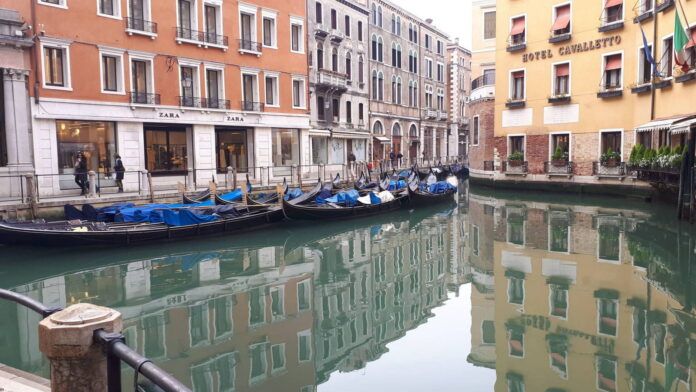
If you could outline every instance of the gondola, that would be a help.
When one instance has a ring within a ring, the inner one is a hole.
[[[412,207],[417,207],[449,202],[453,203],[457,201],[453,197],[456,192],[456,189],[447,190],[446,192],[438,194],[420,191],[418,182],[413,181],[407,186],[409,199],[409,205]]]
[[[321,180],[319,180],[313,189],[308,192],[304,193],[300,196],[289,201],[288,203],[293,205],[297,205],[307,203],[313,201],[320,192],[328,187],[329,192],[332,188],[332,184],[330,182],[328,185],[322,184]]]
[[[333,180],[332,179],[332,184],[333,190],[342,190],[340,173],[337,173]]]
[[[367,175],[363,172],[358,179],[354,184],[354,189],[358,190],[359,191],[363,191],[377,188],[379,183],[371,182],[370,181],[369,175]]]
[[[294,205],[283,200],[283,209],[287,218],[295,220],[319,220],[317,221],[344,219],[349,219],[380,214],[401,209],[408,201],[408,197],[405,193],[397,196],[391,201],[378,204],[366,205],[357,205],[353,207],[343,207],[333,204],[327,204],[319,206],[315,205]]]
[[[279,196],[277,192],[272,192],[268,194],[263,194],[258,197],[254,197],[251,193],[247,193],[246,197],[247,205],[254,206],[266,205],[273,204],[277,204],[279,200]],[[282,193],[286,195],[289,187],[285,178],[282,185]]]
[[[181,202],[184,204],[196,204],[200,203],[205,202],[211,199],[212,192],[208,189],[200,192],[190,196],[183,194],[182,197],[183,201]]]
[[[235,209],[235,215],[221,215],[217,220],[209,222],[177,226],[172,226],[162,223],[101,223],[78,221],[36,222],[22,222],[16,223],[0,222],[0,243],[8,245],[22,244],[26,245],[55,246],[67,247],[71,246],[122,245],[147,244],[157,241],[169,241],[187,238],[226,234],[239,231],[247,231],[281,221],[284,217],[283,210],[279,207]]]

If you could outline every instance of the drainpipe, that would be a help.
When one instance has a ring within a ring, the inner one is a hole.
[[[38,38],[38,23],[36,13],[36,1],[30,1],[31,7],[31,12],[32,28],[33,36],[32,38],[34,43],[33,52],[33,68],[34,84],[33,88],[34,100],[35,104],[39,104],[40,100],[39,81],[39,63],[38,59],[40,58],[40,46]]]
[[[657,55],[657,32],[658,16],[655,10],[656,5],[653,3],[653,32],[652,55],[653,59],[656,63]],[[651,121],[655,119],[656,94],[655,87],[655,75],[652,75],[651,80],[651,114],[650,119]]]

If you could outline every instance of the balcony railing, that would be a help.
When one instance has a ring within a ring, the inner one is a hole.
[[[508,160],[503,162],[503,172],[507,174],[515,175],[516,174],[522,175],[528,173],[528,161],[512,161]]]
[[[203,98],[202,97],[201,102],[202,107],[212,109],[222,109],[229,110],[230,108],[230,101],[228,100],[215,99],[207,98]]]
[[[569,161],[565,160],[560,160],[558,161],[550,161],[544,162],[544,172],[548,175],[573,175],[573,163]]]
[[[241,110],[244,111],[259,112],[263,110],[263,104],[259,102],[247,101],[241,101]]]
[[[240,39],[238,40],[239,44],[239,49],[240,51],[244,51],[256,53],[260,54],[262,49],[261,50],[262,46],[261,43],[250,40],[244,39]]]
[[[125,18],[126,24],[126,29],[130,30],[142,32],[150,34],[157,34],[157,23],[147,20],[127,17]]]
[[[333,87],[337,87],[345,90],[347,83],[347,75],[342,73],[332,71],[324,69],[320,69],[318,73],[317,84],[322,85]]]
[[[608,98],[619,97],[623,95],[623,89],[621,85],[610,84],[600,85],[600,89],[597,94],[597,98]]]
[[[438,110],[438,116],[439,120],[446,120],[448,115],[447,111],[440,110],[439,112]]]
[[[495,84],[495,74],[485,74],[477,78],[472,81],[472,90],[474,90],[478,88]]]
[[[436,119],[438,116],[438,111],[435,109],[429,108],[427,108],[423,110],[423,114],[425,118],[430,119]]]
[[[208,44],[213,45],[224,46],[228,46],[228,37],[208,32],[194,30],[180,27],[176,27],[176,35],[177,39],[182,39]]]
[[[155,105],[160,105],[160,94],[149,93],[141,92],[130,92],[130,101],[132,104]]]
[[[201,107],[201,98],[197,97],[185,96],[180,96],[178,97],[179,101],[179,105],[182,107],[194,107],[196,108]]]
[[[618,163],[618,162],[614,165],[603,164],[595,161],[592,165],[592,172],[593,176],[603,177],[622,177],[626,175],[626,163],[622,162]]]
[[[227,36],[221,35],[215,33],[209,32],[201,32],[202,39],[205,43],[214,45],[223,46],[228,46],[229,41]]]

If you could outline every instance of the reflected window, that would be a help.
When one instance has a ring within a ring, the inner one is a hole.
[[[232,332],[233,323],[232,320],[232,300],[230,296],[215,299],[213,304],[215,312],[215,336],[218,337],[226,334]]]
[[[355,343],[357,340],[357,331],[356,320],[351,320],[350,325],[351,343]]]
[[[508,303],[513,304],[522,305],[524,302],[524,278],[512,277],[512,276],[508,278]]]
[[[298,358],[300,362],[307,361],[311,360],[311,338],[310,331],[306,331],[298,334]]]
[[[597,300],[598,312],[598,329],[599,333],[607,335],[616,336],[618,320],[618,300],[601,298]]]
[[[647,311],[644,309],[638,307],[634,307],[633,314],[633,324],[632,328],[633,332],[633,340],[638,346],[642,348],[646,347],[647,327]]]
[[[56,120],[59,174],[74,174],[78,155],[82,153],[85,157],[88,171],[94,171],[100,176],[100,184],[104,187],[104,180],[113,173],[113,157],[116,152],[115,129],[115,123],[109,122],[74,121]],[[79,188],[72,179],[61,183],[61,189]]]
[[[564,253],[569,251],[569,226],[567,220],[557,219],[551,219],[549,227],[549,250],[555,252],[564,252]]]
[[[271,303],[272,317],[275,319],[284,316],[284,291],[283,287],[276,287],[271,289]]]
[[[165,346],[165,341],[164,330],[165,332],[164,318],[161,316],[154,315],[156,316],[149,316],[142,319],[144,334],[144,355],[149,358],[154,358],[163,357],[166,351]]]
[[[479,255],[480,237],[480,231],[479,227],[474,225],[472,228],[471,244],[471,248],[474,255],[477,256]]]
[[[185,174],[188,168],[187,159],[187,133],[185,127],[171,125],[167,126],[157,127],[146,125],[145,130],[146,169],[153,174]]]
[[[395,313],[395,320],[394,322],[395,326],[395,330],[399,331],[403,331],[405,329],[404,324],[404,316],[402,311],[398,311],[400,312]]]
[[[493,320],[483,320],[481,325],[482,333],[482,344],[495,344],[495,324]]]
[[[522,376],[517,374],[512,373],[508,373],[506,378],[507,380],[507,392],[525,392],[525,386],[524,381]]]
[[[252,289],[249,293],[249,324],[254,325],[259,324],[265,322],[265,299],[261,288]]]
[[[616,384],[617,380],[617,364],[615,359],[602,356],[598,356],[596,360],[597,387],[599,391],[613,392],[617,390]]]
[[[568,306],[568,287],[564,285],[552,284],[549,286],[550,292],[550,315],[562,318],[567,318]]]
[[[285,344],[277,344],[271,346],[272,362],[272,371],[277,371],[285,369],[286,365],[285,350]]]
[[[302,311],[310,309],[310,281],[308,280],[297,283],[297,295],[298,311]]]
[[[608,224],[599,226],[598,233],[599,238],[598,243],[598,257],[603,260],[620,262],[620,229],[618,225]]]
[[[219,391],[224,392],[230,392],[235,390],[236,372],[236,365],[237,365],[234,353],[229,353],[221,356],[216,359],[215,366],[218,374],[219,382]]]
[[[189,309],[190,337],[192,347],[207,340],[208,336],[208,319],[207,304],[193,305]]]
[[[515,215],[508,218],[507,231],[507,238],[509,243],[522,246],[525,245],[525,223],[522,217]]]
[[[328,339],[324,339],[323,342],[323,359],[327,359],[329,357],[330,353],[330,342]]]
[[[655,356],[655,361],[661,364],[665,364],[665,348],[666,330],[666,326],[662,324],[652,325],[653,333],[654,344]]]
[[[563,335],[551,334],[546,336],[549,346],[549,357],[550,367],[559,374],[562,379],[567,379],[568,373],[568,367],[567,363],[568,357],[568,349],[567,336]]]
[[[212,390],[213,384],[212,376],[210,366],[206,363],[207,364],[196,365],[191,368],[191,377],[193,389],[194,392],[199,392],[208,391]]]
[[[260,380],[266,377],[267,368],[267,364],[266,343],[259,343],[249,347],[250,359],[250,383],[258,382]]]
[[[515,357],[524,357],[524,329],[517,327],[508,329],[508,341],[509,355]]]
[[[238,172],[246,172],[248,164],[247,135],[247,131],[238,129],[221,127],[215,127],[217,151],[217,166],[218,172],[223,173],[227,172],[228,167],[236,168]]]

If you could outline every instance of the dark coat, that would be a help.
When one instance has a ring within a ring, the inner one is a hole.
[[[119,180],[123,180],[124,178],[125,168],[120,158],[118,158],[115,163],[114,170],[116,174],[116,179]]]

